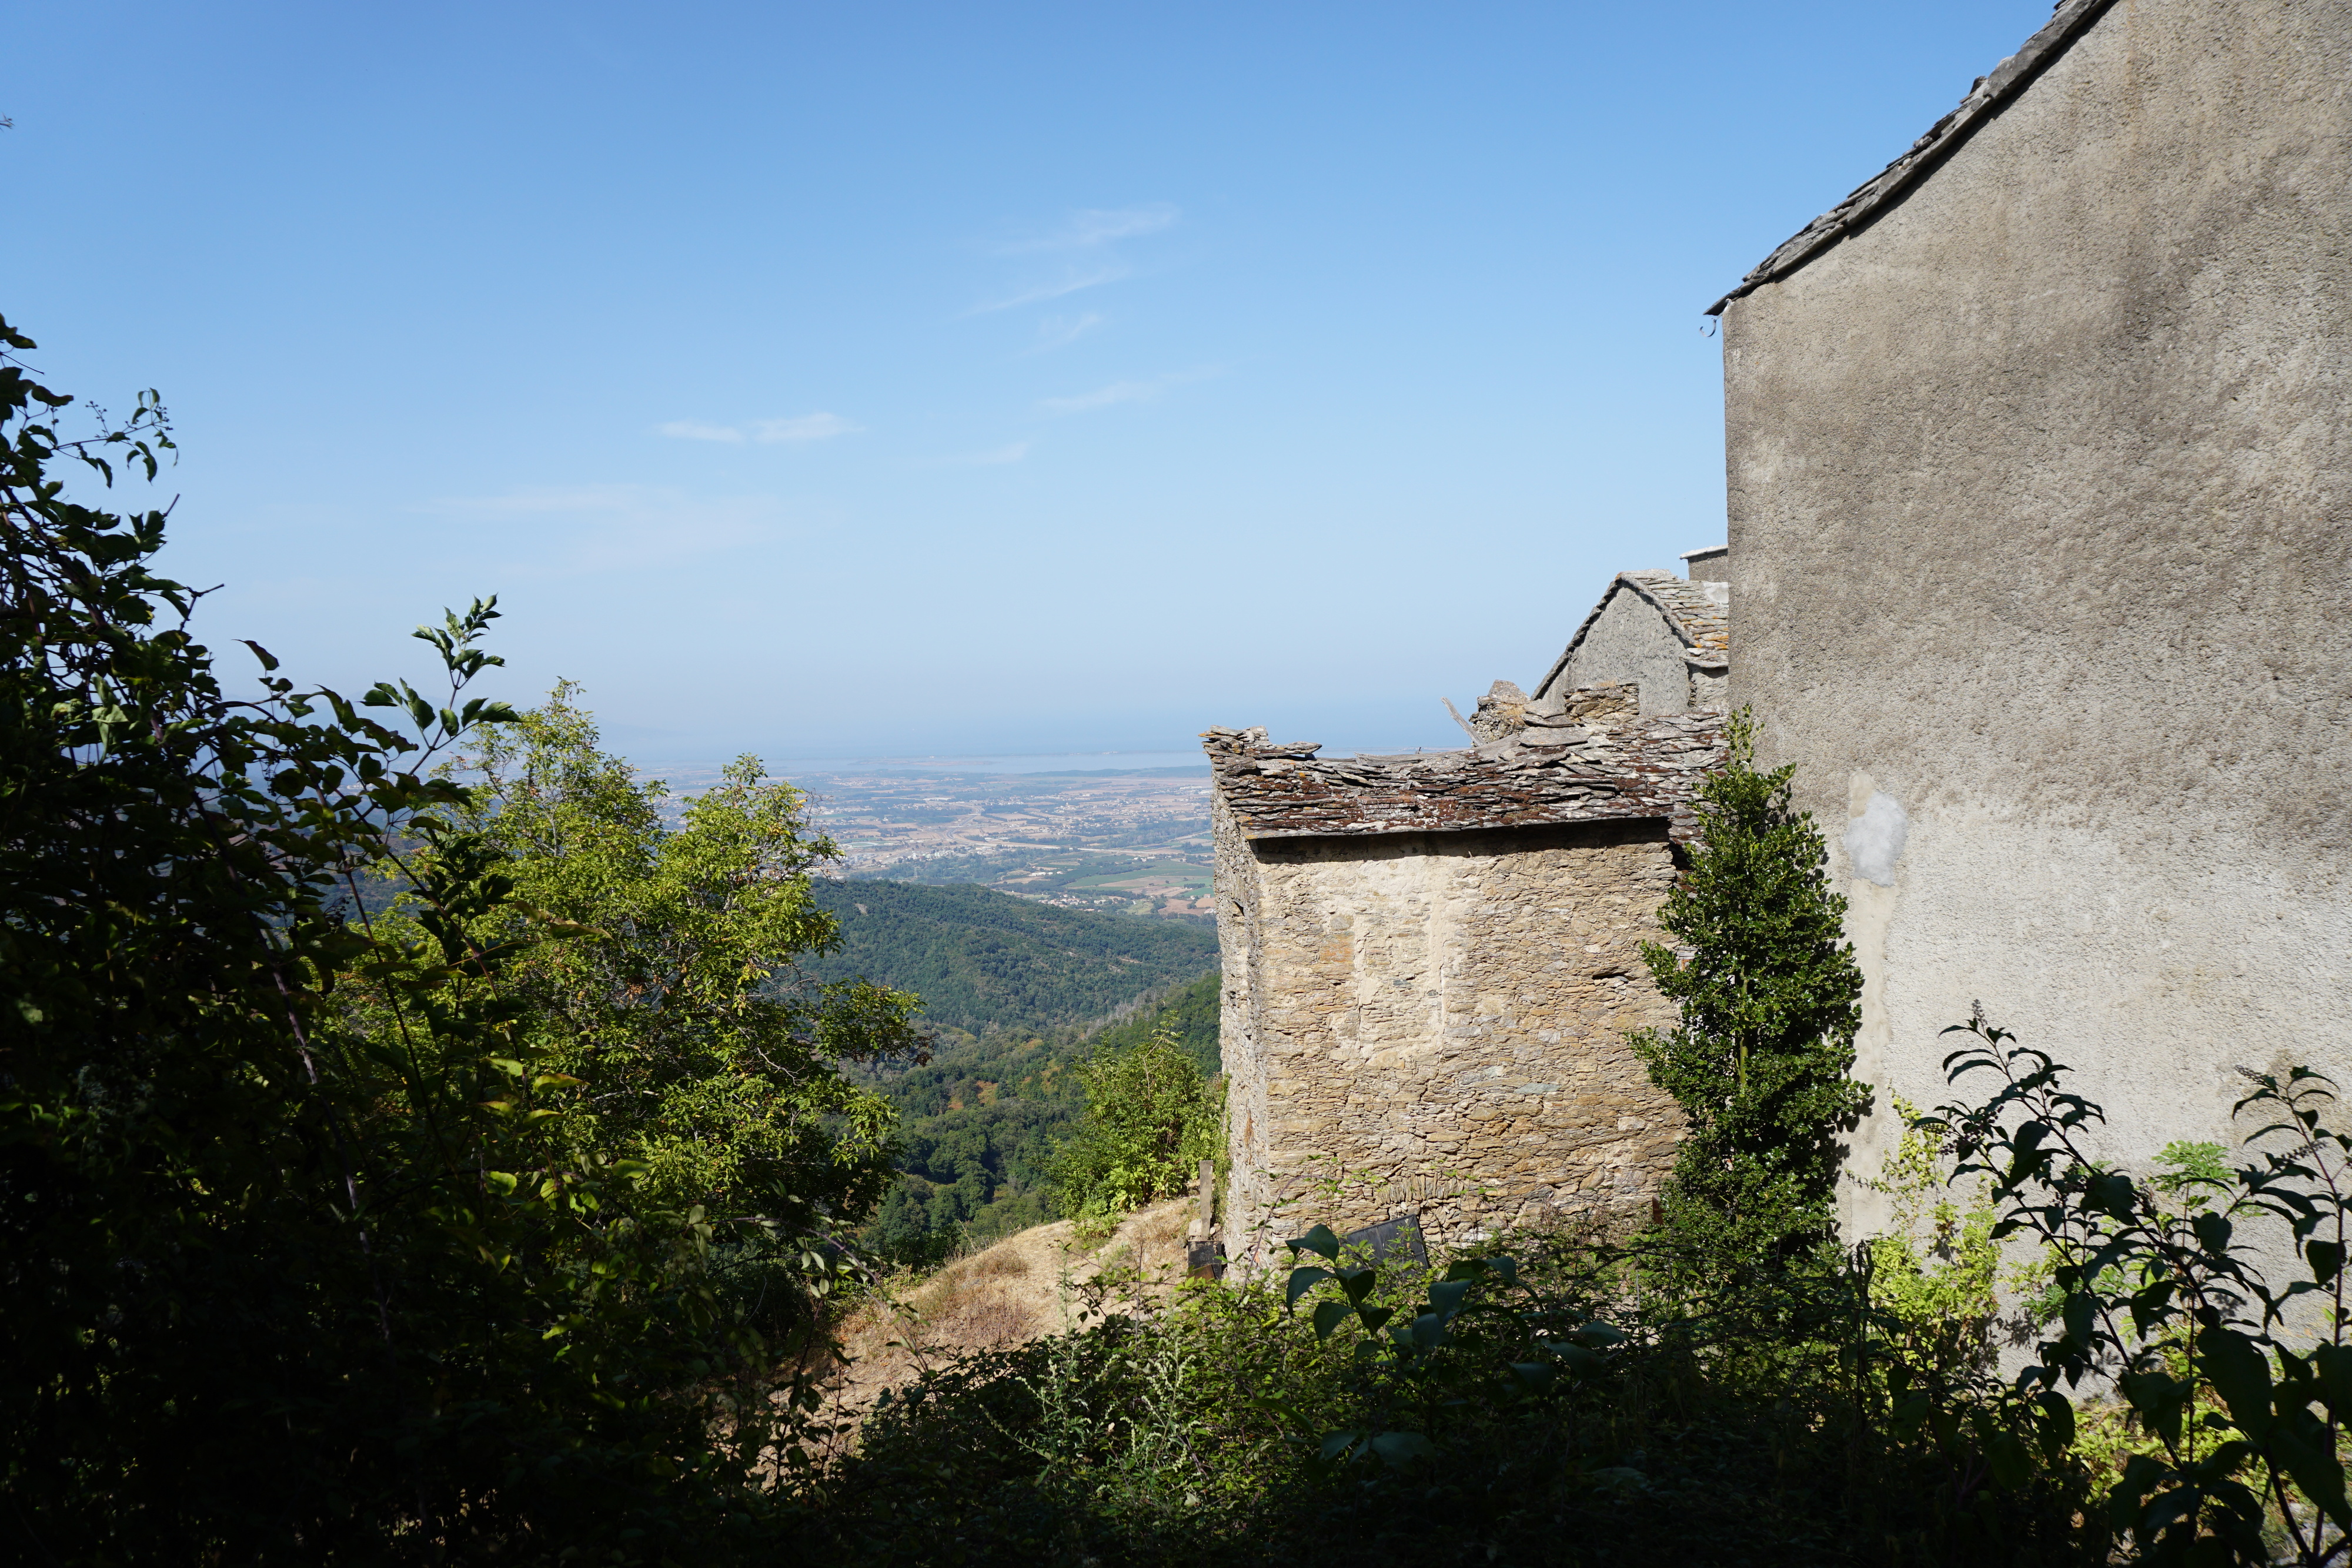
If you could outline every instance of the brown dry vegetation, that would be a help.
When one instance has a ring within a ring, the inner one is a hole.
[[[1184,1197],[1132,1213],[1098,1247],[1085,1246],[1068,1219],[1032,1228],[957,1260],[927,1276],[895,1279],[852,1312],[838,1331],[845,1359],[835,1365],[825,1389],[844,1417],[856,1422],[881,1392],[969,1353],[1018,1344],[1076,1324],[1088,1312],[1136,1304],[1142,1295],[1164,1295],[1184,1274],[1187,1228],[1196,1199]]]

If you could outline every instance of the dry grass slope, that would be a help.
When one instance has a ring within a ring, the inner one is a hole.
[[[1171,1291],[1183,1276],[1187,1229],[1195,1199],[1182,1197],[1128,1216],[1109,1239],[1092,1249],[1080,1244],[1068,1220],[1026,1229],[955,1261],[913,1284],[898,1283],[856,1311],[841,1328],[847,1363],[838,1368],[829,1392],[846,1416],[861,1415],[885,1388],[899,1387],[924,1371],[968,1353],[1018,1344],[1076,1323],[1090,1297],[1112,1309]]]

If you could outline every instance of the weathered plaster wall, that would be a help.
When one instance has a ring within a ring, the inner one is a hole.
[[[1735,643],[1732,702],[1756,706],[1766,761],[1796,761],[1802,801],[1823,820],[1840,876],[1855,870],[1840,834],[1882,793],[1902,807],[1908,831],[1883,884],[1853,876],[1851,927],[1868,976],[1861,1072],[1923,1103],[1942,1094],[1940,1030],[1981,997],[1990,1015],[2081,1069],[2081,1087],[2109,1108],[2111,1149],[2135,1158],[2174,1138],[2224,1136],[2243,1065],[2307,1061],[2352,1082],[2352,896],[2347,896],[2352,477],[2352,3],[2122,0],[1895,206],[1790,275],[1729,305],[1724,326]],[[1859,1163],[1871,1166],[1892,1127],[1884,1114],[1864,1132]]]
[[[1641,691],[1641,713],[1644,716],[1686,712],[1690,706],[1690,681],[1684,645],[1664,624],[1656,609],[1631,592],[1619,592],[1612,599],[1588,630],[1553,688],[1560,692],[1607,683],[1635,684]]]
[[[1638,956],[1641,941],[1661,939],[1654,915],[1675,874],[1664,821],[1654,820],[1491,831],[1244,841],[1222,800],[1217,806],[1221,939],[1227,957],[1223,1031],[1234,1153],[1225,1237],[1237,1267],[1265,1268],[1280,1240],[1319,1220],[1343,1231],[1411,1213],[1433,1242],[1533,1220],[1607,1229],[1646,1217],[1656,1181],[1670,1166],[1679,1117],[1622,1042],[1624,1030],[1672,1020]]]

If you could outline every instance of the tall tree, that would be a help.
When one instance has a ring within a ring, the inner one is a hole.
[[[1841,1138],[1869,1107],[1870,1087],[1850,1078],[1863,980],[1842,929],[1847,901],[1827,885],[1825,846],[1809,814],[1790,808],[1791,767],[1763,773],[1755,768],[1753,719],[1744,710],[1730,719],[1728,759],[1700,786],[1700,841],[1661,911],[1661,925],[1685,946],[1687,957],[1656,943],[1642,949],[1661,992],[1680,1008],[1675,1029],[1637,1031],[1631,1040],[1654,1082],[1680,1103],[1689,1126],[1662,1198],[1670,1229],[1715,1260],[1756,1263],[1785,1259],[1832,1234]]]
[[[510,1038],[551,1081],[541,1097],[583,1159],[630,1162],[655,1202],[699,1209],[722,1236],[740,1242],[755,1232],[806,1244],[830,1240],[837,1224],[863,1219],[889,1184],[893,1106],[842,1077],[838,1063],[918,1052],[917,998],[851,979],[819,985],[801,978],[794,960],[838,946],[838,922],[813,901],[810,871],[833,856],[831,841],[808,831],[798,789],[765,778],[757,758],[738,758],[716,787],[682,800],[600,747],[598,729],[572,683],[560,683],[543,706],[478,730],[452,773],[471,781],[460,802],[437,813],[456,841],[494,851],[515,895],[467,921],[467,940],[488,950],[525,943],[492,980],[453,975],[451,996],[494,991],[511,1013]],[[388,873],[436,867],[429,846]],[[530,943],[533,928],[552,918],[565,939]],[[414,939],[395,914],[384,935]]]
[[[239,695],[189,630],[198,594],[150,570],[166,519],[86,504],[68,484],[169,456],[168,425],[151,393],[126,423],[61,434],[73,399],[43,387],[16,357],[34,345],[0,321],[0,1560],[31,1562],[643,1561],[713,1543],[791,1458],[772,1346],[713,1281],[713,1227],[653,1176],[654,1160],[613,1156],[583,1120],[596,1073],[550,1070],[521,977],[550,940],[594,939],[516,901],[515,858],[480,831],[467,786],[436,770],[477,726],[518,716],[463,690],[497,660],[477,645],[496,612],[488,602],[421,631],[446,671],[446,695],[387,682],[356,701],[283,677],[263,649]],[[368,866],[399,864],[415,904],[400,938],[352,918]]]

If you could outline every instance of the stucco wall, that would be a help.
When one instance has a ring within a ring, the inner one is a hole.
[[[1280,1240],[1320,1221],[1342,1231],[1412,1213],[1434,1242],[1533,1221],[1606,1230],[1645,1217],[1656,1182],[1670,1165],[1679,1116],[1622,1043],[1623,1030],[1672,1020],[1638,956],[1675,873],[1663,822],[1632,821],[1503,831],[1243,841],[1219,806],[1221,936],[1226,955],[1223,1030],[1234,1161],[1226,1197],[1226,1246],[1244,1271],[1266,1266]]]
[[[1611,683],[1638,684],[1643,716],[1686,712],[1690,705],[1690,685],[1684,645],[1668,628],[1655,608],[1633,592],[1620,589],[1614,593],[1589,629],[1559,676],[1546,691],[1555,703],[1575,688]]]
[[[1942,1095],[1940,1030],[1981,997],[1990,1015],[2081,1070],[2080,1086],[2108,1107],[2112,1151],[2136,1159],[2172,1139],[2225,1137],[2241,1065],[2306,1061],[2352,1082],[2352,895],[2347,896],[2347,661],[2352,643],[2352,3],[2120,0],[2065,55],[1895,207],[1789,277],[1731,304],[1724,322],[1735,647],[1732,701],[1756,706],[1766,761],[1791,760],[1843,876],[1855,869],[1839,837],[1878,794],[1899,805],[1908,829],[1885,884],[1854,876],[1851,927],[1868,977],[1861,1071],[1922,1103]],[[1860,1139],[1860,1163],[1873,1165],[1891,1129],[1883,1113]]]

